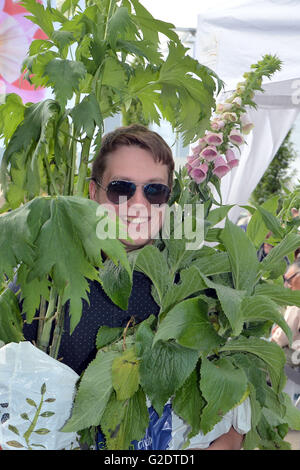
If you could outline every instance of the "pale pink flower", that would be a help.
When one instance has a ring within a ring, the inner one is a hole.
[[[232,103],[239,107],[242,105],[242,100],[238,95],[237,97],[233,99]]]
[[[214,164],[213,175],[214,173],[217,177],[221,178],[227,174],[230,170],[230,167],[221,156],[218,156],[215,161]]]
[[[196,146],[192,148],[193,155],[198,155],[201,151],[207,144],[205,138],[200,138]]]
[[[232,104],[230,103],[219,103],[218,105],[217,103],[216,109],[216,113],[222,113],[228,111],[232,108]]]
[[[208,146],[203,149],[200,153],[200,156],[206,160],[207,161],[212,161],[216,159],[219,154],[215,146],[211,145],[213,146]]]
[[[225,124],[226,123],[222,120],[217,118],[213,120],[210,125],[212,129],[216,130],[217,131],[223,128]]]
[[[198,184],[202,182],[206,179],[206,175],[208,170],[208,166],[207,163],[203,162],[199,167],[191,169],[190,175],[195,181]]]
[[[233,168],[239,164],[239,160],[237,159],[233,150],[229,149],[228,149],[225,154],[228,166],[232,169]]]
[[[210,131],[208,131],[205,137],[205,139],[208,145],[213,145],[217,146],[222,144],[223,140],[223,136],[222,132],[218,133],[208,132]]]
[[[245,113],[240,116],[241,121],[241,125],[242,133],[245,134],[249,134],[252,129],[254,128],[254,124],[250,121],[246,113]]]
[[[240,132],[238,130],[234,129],[233,128],[229,135],[229,140],[234,144],[239,146],[240,145],[244,143],[244,139]]]
[[[237,117],[236,113],[228,112],[226,112],[222,114],[222,118],[226,121],[235,122],[237,122]]]
[[[188,165],[192,168],[193,168],[199,165],[200,162],[199,159],[198,155],[194,155],[192,156],[188,156],[187,159]]]

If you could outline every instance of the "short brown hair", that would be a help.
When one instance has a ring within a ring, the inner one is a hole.
[[[172,188],[174,167],[174,161],[171,149],[162,137],[157,133],[140,124],[133,124],[129,126],[120,127],[104,135],[99,152],[93,163],[91,173],[91,179],[96,180],[101,179],[106,168],[107,156],[108,154],[113,152],[122,146],[136,146],[149,151],[153,156],[154,161],[167,165],[168,169],[168,183],[170,188]]]

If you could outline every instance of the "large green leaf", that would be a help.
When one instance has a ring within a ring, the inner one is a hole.
[[[242,313],[242,317],[245,322],[260,321],[271,321],[279,325],[283,330],[286,334],[288,338],[290,343],[292,342],[292,333],[290,329],[284,319],[275,302],[266,296],[264,295],[254,295],[256,296],[247,297],[243,299],[241,309]]]
[[[193,370],[198,359],[198,352],[181,346],[172,342],[165,342],[159,341],[152,348],[152,344],[154,335],[147,323],[143,322],[139,327],[136,338],[138,355],[140,359],[140,382],[143,389],[149,398],[153,406],[159,415],[161,415],[165,404],[183,384]]]
[[[78,388],[71,417],[61,430],[65,432],[76,432],[90,426],[98,426],[113,389],[112,382],[112,365],[114,360],[119,354],[113,351],[107,352],[99,351],[96,357],[89,365],[85,371]]]
[[[121,356],[116,357],[113,363],[112,368],[112,379],[113,387],[116,392],[117,399],[122,401],[132,397],[138,389],[139,385],[139,362],[136,356],[135,348],[131,348],[124,351]]]
[[[278,262],[281,262],[284,257],[287,256],[297,249],[300,245],[300,235],[293,233],[289,233],[278,245],[273,248],[260,264],[260,268],[262,273],[270,271],[275,267]]]
[[[105,261],[104,266],[99,272],[99,277],[101,284],[103,288],[106,293],[114,303],[124,310],[128,310],[128,304],[131,292],[132,284],[132,276],[130,276],[125,268],[120,264],[117,265],[109,259]]]
[[[86,73],[86,69],[83,63],[78,61],[74,61],[66,59],[61,60],[57,59],[53,59],[45,66],[45,70],[44,74],[48,77],[48,83],[53,87],[57,101],[64,107],[66,105],[67,101],[71,99],[74,93],[74,92],[78,90],[80,80],[84,78]]]
[[[42,279],[49,274],[55,286],[63,297],[63,303],[70,299],[71,331],[73,331],[80,319],[82,310],[82,299],[88,300],[88,295],[89,290],[88,279],[98,279],[98,273],[94,266],[101,265],[101,249],[105,247],[105,251],[109,256],[111,251],[116,259],[120,253],[120,263],[125,256],[130,274],[130,267],[124,250],[118,240],[101,240],[97,238],[96,229],[99,219],[96,215],[98,205],[94,202],[83,198],[59,196],[53,199],[48,199],[50,210],[50,217],[42,225],[35,243],[36,247],[36,259],[28,278],[29,282],[37,277]]]
[[[200,391],[199,386],[199,382],[196,370],[194,370],[190,376],[186,381],[182,387],[177,391],[175,396],[172,402],[172,407],[175,413],[185,421],[191,428],[189,433],[188,438],[190,438],[197,434],[200,430],[201,416],[201,412],[205,402]]]
[[[23,323],[20,312],[18,300],[16,296],[13,291],[9,288],[8,288],[2,292],[0,296],[0,340],[5,343],[14,342],[18,342],[24,340],[22,329]]]
[[[211,352],[222,344],[222,338],[216,332],[213,326],[208,319],[208,306],[204,301],[197,298],[193,298],[184,301],[178,304],[168,312],[160,324],[154,338],[153,345],[157,345],[160,340],[166,341],[171,338],[176,339],[177,342],[183,346],[199,351]]]
[[[258,338],[251,338],[247,339],[241,337],[234,340],[228,341],[226,345],[219,349],[221,351],[239,351],[253,354],[263,360],[270,375],[270,378],[275,391],[280,392],[284,386],[285,378],[283,372],[283,368],[286,360],[285,355],[281,348],[277,344]]]
[[[121,401],[117,400],[115,395],[113,392],[100,422],[101,429],[104,433],[106,440],[106,446],[108,450],[128,450],[132,441],[135,440],[139,441],[144,437],[149,421],[149,415],[146,403],[146,398],[141,386],[136,393],[129,400]]]
[[[76,131],[80,133],[81,131],[86,133],[89,138],[92,138],[97,125],[100,130],[103,123],[100,109],[96,98],[94,94],[90,92],[80,103],[74,107],[70,113],[72,117]]]
[[[193,265],[188,268],[184,269],[180,272],[180,282],[176,284],[170,284],[163,298],[162,309],[164,312],[168,310],[173,306],[192,295],[202,290],[204,290],[206,285],[201,276],[197,268]]]
[[[219,299],[224,313],[228,319],[230,323],[233,332],[233,336],[237,336],[241,333],[243,325],[243,317],[241,311],[241,305],[244,298],[246,294],[246,290],[239,290],[231,288],[231,287],[213,282],[204,276],[202,276],[207,286],[208,287],[216,290]]]
[[[262,295],[267,297],[272,300],[277,304],[281,306],[285,306],[289,305],[294,306],[294,305],[300,307],[300,291],[291,290],[277,284],[265,283],[261,283],[256,286],[255,291],[255,295]]]
[[[201,368],[200,389],[207,403],[202,412],[201,423],[201,428],[205,434],[213,429],[215,424],[219,422],[226,413],[239,403],[246,391],[247,387],[247,378],[243,370],[236,368],[228,358],[222,358],[212,362],[203,357]]]
[[[163,297],[168,287],[173,281],[169,273],[169,270],[167,262],[165,258],[161,253],[158,248],[149,245],[141,249],[136,259],[136,267],[149,277],[153,284],[156,290],[160,304],[162,304]]]
[[[263,220],[261,212],[257,208],[249,222],[247,226],[247,230],[246,232],[248,236],[255,246],[257,248],[259,248],[266,236],[269,231]],[[274,215],[278,206],[278,201],[279,197],[275,196],[264,203],[261,207],[269,212]]]
[[[224,230],[222,232],[221,239],[225,246],[228,253],[229,259],[231,264],[234,283],[235,288],[239,290],[245,290],[251,294],[257,276],[259,265],[255,247],[242,229],[231,222],[227,218]]]
[[[3,279],[3,274],[5,274],[12,279],[13,275],[13,269],[16,268],[19,263],[24,262],[28,265],[32,265],[34,259],[33,240],[28,223],[28,217],[30,210],[30,204],[28,204],[5,214],[0,217],[0,278]]]

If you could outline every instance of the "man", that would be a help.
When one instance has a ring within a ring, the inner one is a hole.
[[[100,151],[93,164],[89,189],[91,199],[106,207],[113,214],[118,215],[127,229],[129,238],[120,238],[128,251],[139,249],[151,242],[162,226],[163,220],[163,207],[167,202],[172,188],[174,165],[171,149],[159,135],[140,125],[133,125],[128,127],[121,127],[103,137]],[[152,298],[150,281],[143,273],[134,271],[132,291],[127,311],[121,310],[107,297],[98,281],[90,282],[89,305],[84,301],[82,317],[74,332],[70,336],[69,315],[65,315],[65,326],[58,357],[80,375],[96,354],[95,340],[99,328],[104,325],[112,327],[120,326],[125,328],[132,315],[138,324],[152,314],[158,316],[159,308]],[[245,410],[242,405],[239,413],[239,407],[226,417],[217,428],[218,434],[208,442],[208,449],[240,449],[245,431],[240,425]],[[167,443],[174,431],[171,413],[159,418],[152,408],[151,416],[152,429],[148,431],[147,442],[159,441],[169,422],[170,427],[167,431]],[[143,442],[136,444],[137,448],[151,449],[155,447],[143,447]],[[160,451],[168,447],[156,447]],[[167,419],[161,426],[161,419]],[[166,405],[166,410],[170,410],[170,405]],[[234,430],[233,423],[240,432]],[[182,421],[178,426],[182,428]]]
[[[128,251],[140,248],[150,243],[161,227],[163,222],[163,213],[159,207],[167,202],[172,187],[174,164],[171,150],[159,135],[139,125],[134,125],[118,129],[104,137],[100,152],[93,165],[90,187],[90,197],[99,203],[111,208],[113,212],[117,214],[128,229],[128,234],[131,240],[122,240]],[[239,433],[230,425],[228,430],[214,441],[208,448],[209,450],[226,449],[240,449],[243,439],[243,435]],[[156,428],[159,427],[156,420]]]

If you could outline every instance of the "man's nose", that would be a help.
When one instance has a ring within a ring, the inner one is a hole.
[[[143,187],[141,186],[137,186],[136,190],[133,196],[129,199],[128,204],[131,206],[137,204],[147,205],[148,203],[148,202],[144,194]]]

